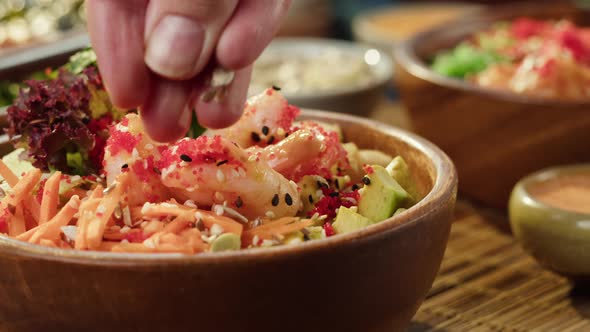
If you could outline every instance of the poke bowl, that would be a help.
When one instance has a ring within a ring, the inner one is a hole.
[[[455,78],[437,72],[431,62],[439,55],[455,48],[455,52],[471,53],[472,49],[468,47],[458,50],[465,41],[469,42],[485,31],[502,31],[502,24],[509,29],[518,23],[546,24],[587,26],[588,18],[586,12],[570,4],[555,3],[528,3],[496,7],[475,13],[472,17],[454,21],[423,33],[399,45],[395,51],[397,70],[396,82],[415,131],[441,147],[454,161],[461,179],[461,191],[475,200],[494,207],[505,208],[512,188],[520,178],[539,169],[557,164],[578,163],[590,160],[586,143],[590,136],[590,101],[582,94],[582,98],[563,98],[551,94],[543,95],[540,87],[549,81],[539,75],[515,88],[492,86],[476,83],[472,80]],[[496,60],[483,57],[482,62],[458,65],[491,68],[488,64]],[[539,93],[530,93],[523,86],[536,81]],[[515,81],[513,76],[505,76],[498,81],[505,83]],[[556,79],[550,82],[558,89],[566,85]],[[568,73],[560,68],[555,73]],[[574,69],[571,73],[580,73],[584,71]],[[564,82],[569,82],[564,78],[559,78]]]
[[[188,137],[169,144],[154,142],[144,133],[137,114],[119,114],[102,91],[96,68],[87,57],[76,57],[86,63],[86,70],[71,65],[49,80],[32,82],[8,110],[8,133],[18,149],[1,158],[2,194],[0,216],[0,320],[5,331],[58,330],[119,331],[206,330],[229,331],[311,331],[400,331],[406,328],[431,286],[440,265],[447,242],[456,195],[457,175],[449,158],[433,144],[413,134],[359,117],[311,110],[298,111],[276,89],[269,89],[248,101],[243,118],[230,128]],[[78,95],[63,94],[73,81]],[[93,144],[87,145],[86,130],[93,130]],[[94,113],[96,105],[109,113]],[[105,154],[92,153],[98,145]],[[106,132],[104,145],[96,144]]]

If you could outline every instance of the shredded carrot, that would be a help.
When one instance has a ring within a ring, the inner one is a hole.
[[[0,159],[0,174],[6,181],[10,187],[13,187],[18,183],[19,179],[5,163]]]
[[[29,199],[24,201],[24,205],[27,210],[31,215],[33,219],[35,225],[37,225],[40,218],[40,206],[39,202],[35,199]]]
[[[88,226],[86,240],[89,249],[96,249],[99,247],[102,240],[103,234],[109,220],[121,198],[124,191],[125,191],[128,184],[128,177],[127,173],[122,173],[117,179],[115,187],[107,194],[102,198],[101,202],[97,207],[95,213],[96,218],[89,223]]]
[[[80,205],[79,214],[77,225],[77,234],[75,244],[75,249],[81,250],[88,249],[87,243],[87,239],[88,225],[90,221],[94,216],[94,211],[97,207],[100,202],[100,198],[92,198],[100,194],[95,194],[99,189],[102,194],[102,187],[98,186],[94,191],[89,197],[89,198]]]
[[[189,224],[195,220],[194,213],[185,213],[178,216],[164,227],[163,231],[165,232],[172,233],[178,233],[182,230],[186,228]]]
[[[143,207],[142,206],[141,214],[146,217],[151,217],[174,216],[178,216],[186,212],[187,210],[180,207],[180,206],[170,203],[155,204],[149,203]]]
[[[57,171],[47,179],[43,188],[43,194],[41,204],[40,214],[38,223],[43,224],[48,221],[56,215],[59,198],[59,189],[62,173]]]
[[[185,239],[190,247],[192,248],[195,253],[204,251],[207,249],[208,245],[203,241],[201,237],[201,233],[198,229],[194,228],[190,228],[185,230],[180,233],[181,237]]]
[[[9,235],[14,237],[19,235],[25,232],[26,230],[24,215],[23,207],[20,203],[15,209],[15,213],[13,217],[11,219],[9,225]]]
[[[61,232],[61,227],[68,225],[73,216],[78,212],[80,204],[80,200],[78,196],[72,196],[72,197],[53,218],[49,221],[43,224],[36,227],[37,231],[33,234],[29,240],[29,242],[34,243],[39,243],[41,239],[58,240]]]
[[[16,206],[28,196],[32,196],[32,192],[35,185],[39,182],[41,175],[41,171],[35,168],[27,173],[15,184],[5,198],[5,202],[11,205]]]
[[[233,233],[241,236],[243,229],[243,225],[236,221],[230,218],[224,216],[220,216],[215,214],[211,212],[199,210],[196,214],[199,214],[203,223],[207,228],[211,228],[215,224],[217,224],[223,228],[224,232]]]
[[[302,220],[286,224],[277,225],[276,227],[268,228],[260,230],[259,227],[249,230],[242,235],[242,240],[246,246],[252,243],[254,237],[258,236],[257,237],[263,240],[266,239],[271,239],[276,236],[286,235],[300,230],[313,224],[313,221],[310,219],[304,219]]]

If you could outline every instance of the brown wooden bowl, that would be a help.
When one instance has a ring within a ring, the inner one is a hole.
[[[507,206],[508,198],[512,188],[520,178],[536,170],[558,164],[585,162],[590,161],[590,102],[569,102],[551,101],[523,96],[508,92],[490,90],[460,80],[444,77],[430,70],[428,63],[440,51],[452,47],[469,35],[487,27],[493,22],[527,16],[542,19],[568,18],[579,24],[587,25],[590,18],[589,13],[575,7],[556,1],[552,3],[512,5],[477,12],[468,19],[459,20],[418,35],[396,47],[395,54],[397,69],[396,82],[415,131],[441,147],[454,161],[461,181],[460,192],[491,206],[503,208]]]
[[[0,330],[4,332],[25,331],[243,331],[400,331],[406,327],[429,290],[439,268],[447,242],[456,195],[457,179],[453,164],[445,154],[431,143],[410,133],[361,118],[327,112],[304,111],[305,118],[341,124],[345,139],[356,142],[360,147],[378,149],[393,155],[401,154],[413,169],[417,185],[426,197],[412,208],[394,217],[360,231],[298,245],[191,256],[172,254],[125,254],[64,250],[33,245],[0,236]]]

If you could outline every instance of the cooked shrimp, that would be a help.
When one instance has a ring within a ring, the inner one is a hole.
[[[281,93],[272,89],[267,89],[263,93],[252,97],[247,101],[244,113],[238,122],[226,129],[211,131],[212,135],[220,135],[238,144],[243,148],[246,148],[254,145],[263,147],[278,142],[288,136],[289,130],[300,111],[297,107],[288,104],[287,100],[283,97]]]
[[[146,201],[151,202],[155,202],[165,200],[169,198],[168,190],[161,185],[159,172],[156,167],[156,162],[160,157],[160,152],[163,148],[161,145],[151,140],[144,132],[142,123],[138,115],[134,114],[128,114],[121,122],[111,128],[110,136],[105,147],[105,154],[103,164],[107,179],[108,186],[115,180],[117,176],[123,172],[129,172],[133,183],[139,183],[142,185],[129,188],[129,204],[134,205],[141,204]]]
[[[335,169],[339,169],[344,170],[349,168],[346,152],[339,140],[338,134],[333,131],[329,131],[325,129],[318,124],[313,122],[302,122],[293,128],[293,133],[279,143],[262,148],[254,147],[249,148],[247,151],[258,159],[263,160],[272,168],[291,180],[298,181],[305,175],[319,175],[325,178],[331,178]]]
[[[226,204],[248,218],[264,217],[277,218],[288,216],[294,216],[299,210],[300,202],[296,184],[272,169],[265,162],[250,158],[246,151],[221,136],[217,135],[212,137],[202,136],[195,139],[183,139],[164,151],[159,165],[162,173],[161,178],[163,184],[169,188],[172,195],[179,200],[191,199],[198,205],[210,206],[214,204]]]

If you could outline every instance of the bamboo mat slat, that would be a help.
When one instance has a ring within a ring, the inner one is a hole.
[[[459,201],[446,253],[439,273],[427,298],[414,318],[408,332],[495,331],[523,332],[528,331],[561,331],[565,332],[590,331],[590,292],[576,288],[566,279],[544,269],[525,253],[506,230],[507,222],[506,217],[494,212],[477,208],[464,201]]]

